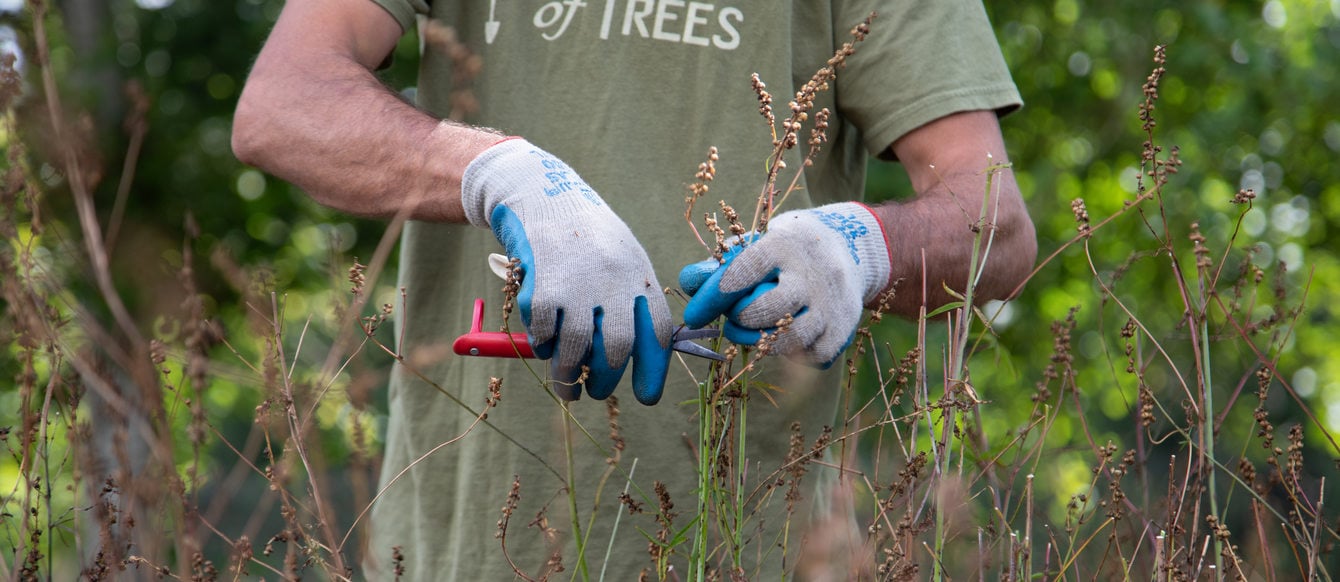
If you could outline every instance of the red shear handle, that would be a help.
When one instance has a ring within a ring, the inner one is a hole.
[[[489,357],[534,358],[535,356],[525,333],[486,332],[481,330],[484,310],[484,302],[482,298],[476,298],[474,305],[470,331],[458,337],[453,344],[454,353],[461,355]]]

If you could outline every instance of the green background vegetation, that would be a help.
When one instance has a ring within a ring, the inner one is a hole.
[[[1183,165],[1164,190],[1163,214],[1150,206],[1146,215],[1158,232],[1166,225],[1188,280],[1195,285],[1190,225],[1197,222],[1214,261],[1232,275],[1247,260],[1267,273],[1242,321],[1262,321],[1281,308],[1287,320],[1249,337],[1280,370],[1265,406],[1282,442],[1288,426],[1301,425],[1305,436],[1305,486],[1313,492],[1340,476],[1333,437],[1340,425],[1340,330],[1335,320],[1340,265],[1333,233],[1340,222],[1340,0],[1057,2],[991,2],[987,7],[1026,106],[1002,122],[1014,169],[1037,226],[1042,260],[1077,235],[1071,202],[1082,197],[1095,225],[1134,199],[1143,135],[1136,112],[1155,45],[1168,45],[1168,64],[1156,112],[1159,144],[1178,147]],[[199,390],[215,430],[200,471],[216,484],[237,459],[216,440],[245,441],[262,396],[233,350],[254,362],[265,349],[261,334],[252,335],[246,290],[279,291],[290,329],[312,324],[300,351],[289,333],[302,367],[318,368],[333,337],[331,306],[349,302],[344,272],[356,257],[370,257],[385,225],[351,218],[317,206],[295,187],[237,163],[229,148],[231,113],[248,68],[282,5],[264,0],[204,1],[69,0],[57,3],[46,27],[52,36],[51,63],[69,109],[86,113],[83,133],[100,176],[93,195],[103,224],[112,224],[127,153],[136,150],[136,127],[145,131],[112,253],[112,273],[142,331],[170,343],[179,338],[185,292],[177,275],[190,254],[205,314],[227,331],[228,345],[215,344],[208,390]],[[1040,268],[1021,296],[1002,309],[971,364],[986,436],[998,449],[1035,416],[1034,396],[1055,351],[1053,325],[1077,306],[1071,349],[1074,393],[1052,384],[1051,405],[1063,407],[1043,439],[1047,453],[1031,462],[1040,511],[1062,522],[1067,500],[1090,485],[1095,443],[1139,450],[1138,476],[1145,492],[1167,486],[1167,455],[1185,447],[1169,428],[1185,422],[1176,374],[1149,356],[1148,385],[1171,416],[1141,429],[1136,380],[1125,372],[1120,331],[1128,316],[1099,287],[1104,280],[1181,364],[1193,362],[1182,301],[1161,248],[1138,213],[1129,212],[1100,228],[1087,245],[1068,246]],[[52,152],[40,82],[33,65],[30,15],[3,2],[1,41],[25,53],[27,93],[12,110],[29,148],[24,164],[48,193],[42,200],[44,264],[59,289],[52,304],[67,315],[101,308],[81,250],[73,206]],[[1263,468],[1267,454],[1254,439],[1258,359],[1222,316],[1209,318],[1216,338],[1211,368],[1220,425],[1216,458],[1230,469],[1244,456]],[[374,436],[385,417],[380,381],[391,360],[367,351],[346,371],[319,411],[321,448],[332,470],[368,471],[367,466],[345,467],[353,441],[350,410],[363,411]],[[0,426],[18,427],[24,403],[10,381],[22,372],[13,330],[0,326]],[[867,189],[871,200],[907,195],[906,180],[897,166],[875,163]],[[417,46],[407,37],[385,77],[393,88],[412,87]],[[915,344],[914,324],[886,321],[874,333],[896,358]],[[0,496],[19,490],[18,464],[0,458]],[[373,291],[373,305],[394,301],[393,271],[386,272]],[[1229,202],[1244,187],[1257,193],[1250,213]],[[1225,503],[1232,524],[1247,524],[1247,505]],[[0,524],[0,549],[14,542],[12,520]],[[877,389],[868,363],[862,390]],[[5,132],[0,138],[7,151],[19,137]],[[134,123],[137,101],[144,104],[142,125]]]

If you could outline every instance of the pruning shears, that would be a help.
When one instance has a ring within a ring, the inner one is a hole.
[[[459,355],[486,357],[521,358],[536,358],[526,333],[517,332],[483,331],[482,324],[485,304],[483,298],[475,298],[470,331],[457,337],[453,343],[453,352]],[[693,340],[718,337],[721,333],[718,329],[709,327],[698,329],[691,329],[681,324],[671,335],[671,350],[716,361],[724,361],[725,357],[719,353],[704,346],[697,344]]]
[[[482,330],[485,300],[477,297],[474,302],[470,330],[456,338],[453,344],[454,354],[470,356],[516,358],[536,358],[526,333]],[[693,330],[682,324],[671,334],[671,350],[715,361],[725,361],[724,355],[698,344],[692,340],[720,337],[720,331],[712,326]],[[508,260],[504,255],[490,254],[489,259],[491,270],[500,277],[505,278]]]

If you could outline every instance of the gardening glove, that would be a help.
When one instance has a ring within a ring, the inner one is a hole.
[[[585,384],[588,395],[600,400],[612,394],[632,357],[634,394],[641,403],[650,405],[660,400],[670,359],[671,321],[667,304],[645,251],[625,224],[566,163],[521,138],[510,138],[488,148],[468,165],[462,177],[462,203],[470,224],[491,229],[509,257],[519,259],[521,282],[516,303],[536,357],[549,360],[558,395],[571,401],[581,394],[575,383],[584,365],[590,369]]]
[[[777,335],[772,345],[773,351],[825,369],[838,359],[853,339],[864,309],[888,284],[891,268],[889,250],[879,220],[868,207],[858,203],[838,203],[811,209],[788,212],[772,218],[766,234],[745,236],[745,241],[728,250],[720,263],[714,259],[688,265],[680,273],[680,287],[691,296],[683,315],[689,327],[703,327],[725,314],[724,337],[743,346],[756,344],[763,333],[775,333],[779,321],[789,314],[794,318],[788,329]]]

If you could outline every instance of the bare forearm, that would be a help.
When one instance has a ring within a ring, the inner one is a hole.
[[[944,290],[946,286],[960,294],[966,290],[975,245],[979,244],[979,262],[984,255],[983,273],[974,292],[975,300],[1006,299],[1029,273],[1036,258],[1035,232],[1010,170],[1004,169],[994,175],[984,217],[982,217],[983,200],[986,195],[986,172],[966,173],[946,176],[907,203],[890,203],[874,207],[885,228],[892,259],[891,280],[897,282],[896,293],[890,306],[892,312],[905,317],[915,317],[923,304],[932,309],[957,299]],[[988,240],[990,244],[989,256],[985,251]]]
[[[410,105],[382,85],[368,65],[385,55],[309,33],[311,10],[302,5],[288,7],[255,64],[242,95],[234,119],[233,148],[239,159],[299,186],[320,203],[351,214],[388,218],[407,206],[413,219],[462,222],[459,177],[476,154],[499,140],[499,135],[466,126],[445,124]],[[399,28],[384,35],[392,47]]]

